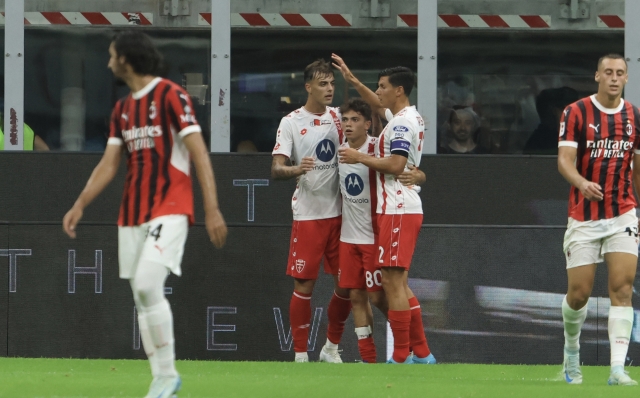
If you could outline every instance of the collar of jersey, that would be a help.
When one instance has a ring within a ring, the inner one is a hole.
[[[145,96],[146,95],[161,81],[161,77],[156,77],[142,89],[134,93],[132,93],[132,97],[134,100],[138,100]]]
[[[301,108],[303,112],[304,112],[309,115],[312,115],[317,117],[321,117],[325,115],[327,111],[325,107],[325,112],[321,114],[314,113],[309,111],[303,106]]]
[[[614,114],[620,112],[624,106],[624,99],[621,98],[621,100],[619,106],[615,108],[607,108],[597,101],[596,96],[595,94],[591,96],[591,99],[595,106],[602,112],[608,114]]]

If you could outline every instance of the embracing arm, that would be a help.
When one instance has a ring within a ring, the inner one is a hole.
[[[407,157],[395,154],[391,154],[391,156],[382,158],[377,158],[361,152],[353,148],[343,148],[345,147],[339,149],[340,162],[350,164],[361,163],[373,170],[385,174],[399,175],[403,172],[407,162]]]
[[[313,158],[309,157],[304,157],[300,165],[287,165],[288,158],[284,155],[277,154],[273,156],[271,171],[272,178],[278,180],[286,180],[300,176],[313,169],[315,162]]]

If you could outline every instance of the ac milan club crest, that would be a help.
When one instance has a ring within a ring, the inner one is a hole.
[[[630,122],[631,121],[627,120],[626,131],[626,133],[630,136],[632,135],[633,131],[633,127]]]

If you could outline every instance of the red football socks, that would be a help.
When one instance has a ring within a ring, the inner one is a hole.
[[[294,348],[295,353],[303,352],[307,352],[308,338],[309,328],[311,320],[311,302],[310,304],[311,295],[298,292],[294,290],[290,303],[289,315]]]
[[[430,350],[428,346],[423,326],[421,308],[419,302],[415,296],[409,299],[409,304],[411,311],[410,336],[410,340],[414,355],[420,358],[424,358],[430,355]]]
[[[403,363],[409,355],[410,337],[411,314],[411,310],[401,310],[403,311],[388,310],[388,316],[394,339],[394,347],[393,360],[399,363]]]
[[[358,344],[359,352],[363,361],[367,363],[376,363],[376,350],[373,338],[374,337],[371,336],[358,340]]]
[[[330,342],[334,344],[339,344],[344,330],[345,323],[351,311],[351,302],[349,298],[340,297],[334,292],[329,304],[327,313],[329,322],[327,332],[327,337]]]

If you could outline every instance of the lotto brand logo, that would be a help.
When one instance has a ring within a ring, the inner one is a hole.
[[[328,139],[324,139],[317,145],[316,150],[316,155],[318,159],[323,162],[327,162],[331,161],[334,157],[336,152],[335,149],[335,145],[332,141]]]
[[[364,187],[364,183],[362,179],[359,175],[355,173],[351,173],[345,177],[345,185],[347,193],[352,196],[356,196],[360,195],[363,191]]]
[[[302,272],[305,266],[305,261],[301,259],[297,259],[295,264],[297,273],[301,273]]]

